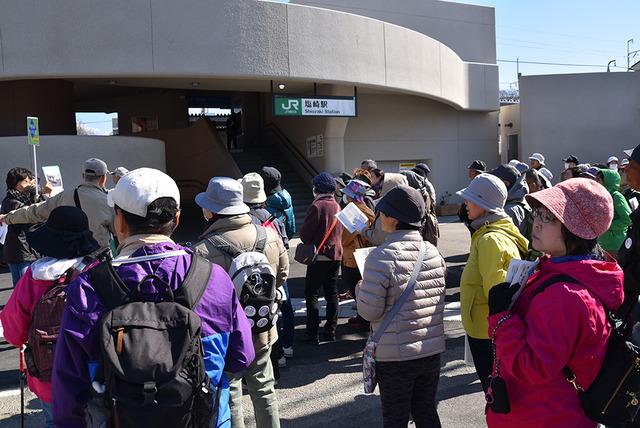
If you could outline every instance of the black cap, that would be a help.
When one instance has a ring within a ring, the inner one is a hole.
[[[488,172],[491,174],[501,179],[510,183],[509,187],[513,186],[517,181],[521,175],[519,171],[514,167],[508,164],[501,165]]]
[[[70,259],[85,256],[99,249],[99,244],[93,237],[92,233],[89,229],[87,216],[81,209],[71,206],[61,206],[54,209],[49,216],[47,222],[33,231],[27,233],[27,241],[32,248],[42,255],[58,259]]]
[[[567,158],[563,159],[563,162],[570,163],[575,163],[576,165],[580,164],[580,163],[577,157],[573,155],[569,155]]]
[[[387,193],[378,203],[376,209],[388,216],[396,219],[403,223],[419,227],[425,214],[425,204],[422,194],[417,190],[405,185],[400,185]]]
[[[426,163],[418,163],[414,169],[416,169],[424,171],[425,175],[432,173],[429,167]]]
[[[481,172],[485,172],[487,168],[486,164],[484,161],[480,160],[474,160],[468,167],[468,169],[472,169]]]
[[[282,190],[281,183],[281,174],[275,167],[264,166],[258,174],[263,178],[264,184],[264,189],[266,194],[270,196]]]

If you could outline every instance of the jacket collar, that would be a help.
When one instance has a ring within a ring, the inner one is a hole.
[[[104,193],[106,193],[106,190],[103,188],[94,183],[90,182],[85,182],[81,184],[77,187],[85,187],[98,189],[100,191]]]
[[[201,239],[213,233],[222,233],[242,228],[253,223],[249,214],[242,214],[229,217],[224,217],[218,219],[212,223],[210,223],[205,231],[200,237]]]
[[[404,241],[421,241],[423,240],[418,230],[398,230],[390,233],[386,236],[385,243],[399,242]]]
[[[118,257],[126,257],[130,256],[143,246],[166,242],[175,244],[175,242],[168,236],[156,234],[136,234],[138,235],[133,235],[127,238],[122,242],[120,244],[117,249],[117,253]]]
[[[324,200],[328,200],[331,199],[335,200],[334,195],[333,193],[321,193],[323,194],[318,194],[314,199],[314,201]]]

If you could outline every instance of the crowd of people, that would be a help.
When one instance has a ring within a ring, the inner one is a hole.
[[[307,313],[304,342],[309,346],[336,341],[339,301],[352,299],[357,315],[348,320],[348,328],[370,333],[367,349],[373,349],[384,427],[406,427],[411,417],[417,427],[440,427],[436,397],[445,342],[444,321],[446,263],[436,247],[440,233],[435,211],[436,195],[427,163],[399,173],[385,172],[369,159],[350,173],[320,173],[311,180],[314,198],[297,231],[292,199],[277,168],[266,166],[241,178],[213,177],[195,200],[206,223],[199,237],[188,247],[170,238],[181,220],[181,196],[175,181],[163,172],[149,168],[108,170],[106,163],[93,157],[84,163],[82,186],[51,196],[50,185],[38,190],[32,172],[18,167],[7,173],[7,195],[1,206],[0,223],[9,226],[3,252],[16,287],[0,315],[7,342],[25,349],[29,388],[40,398],[48,427],[131,426],[157,421],[174,426],[244,426],[243,383],[251,399],[258,428],[281,426],[276,390],[280,370],[294,354],[294,314],[288,289],[289,247],[299,235],[295,259],[307,265],[304,290]],[[464,202],[458,214],[471,233],[469,257],[460,281],[460,314],[475,368],[488,402],[486,416],[489,427],[596,427],[581,407],[579,395],[566,378],[567,367],[573,374],[573,384],[587,390],[601,369],[611,331],[608,312],[632,321],[640,287],[638,191],[640,187],[640,145],[623,160],[610,157],[606,164],[581,164],[574,155],[566,157],[558,185],[540,153],[531,154],[529,165],[516,159],[490,170],[480,159],[468,166],[469,185],[457,193]],[[530,276],[520,283],[506,282],[511,260],[532,261]],[[350,206],[363,216],[356,227],[346,225],[335,216]],[[506,384],[508,412],[495,401],[499,383]],[[320,320],[319,295],[326,299],[326,317]],[[363,266],[358,265],[359,249],[369,251]],[[112,175],[115,187],[107,191],[107,176]]]

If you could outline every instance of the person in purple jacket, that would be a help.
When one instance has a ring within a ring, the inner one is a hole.
[[[166,174],[150,168],[141,168],[131,172],[122,178],[108,196],[109,205],[115,208],[115,227],[119,243],[117,260],[146,256],[145,260],[120,264],[116,271],[125,284],[133,288],[147,275],[154,274],[176,290],[184,279],[192,259],[192,251],[173,242],[169,237],[178,225],[180,196],[176,183]],[[96,328],[102,315],[106,310],[85,273],[67,287],[67,303],[56,348],[53,376],[53,417],[56,427],[85,427],[84,410],[99,359],[99,335]],[[237,373],[245,370],[254,359],[251,329],[238,300],[234,287],[227,273],[219,266],[213,265],[208,285],[194,311],[201,317],[205,367],[213,385],[223,385],[219,405],[217,427],[230,427],[229,396],[229,384],[223,372]],[[150,279],[142,284],[141,293],[151,299],[157,297],[156,279]]]

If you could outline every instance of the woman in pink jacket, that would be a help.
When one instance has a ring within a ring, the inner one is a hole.
[[[47,291],[57,284],[70,282],[68,276],[82,265],[82,257],[97,250],[99,246],[88,227],[88,219],[83,211],[75,207],[61,206],[52,211],[46,223],[34,231],[27,233],[27,240],[30,246],[45,257],[33,262],[16,285],[5,307],[0,313],[0,320],[3,327],[5,339],[13,345],[20,348],[28,341],[32,315],[37,304]],[[45,417],[45,427],[53,427],[51,408],[52,397],[50,376],[35,377],[28,373],[27,377],[29,389],[40,399]]]
[[[613,201],[606,189],[594,181],[576,177],[550,188],[527,196],[534,218],[532,237],[533,248],[546,254],[540,261],[512,308],[507,310],[518,287],[504,283],[492,288],[489,294],[489,335],[495,338],[496,360],[499,366],[494,361],[493,376],[497,374],[504,380],[510,404],[510,413],[498,413],[488,405],[486,416],[489,428],[515,427],[524,428],[560,427],[565,428],[595,428],[597,424],[585,415],[576,390],[562,372],[566,365],[575,373],[577,384],[586,390],[594,380],[602,365],[611,328],[607,320],[606,310],[616,310],[623,302],[623,272],[616,262],[605,259],[604,253],[597,243],[597,238],[609,228],[613,215]],[[544,285],[544,290],[536,293]]]

